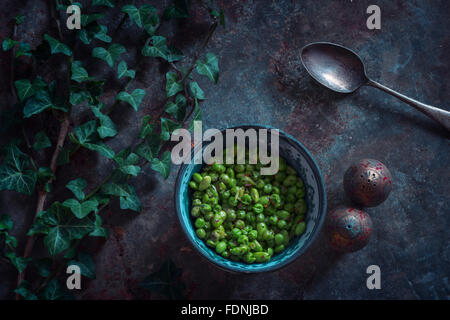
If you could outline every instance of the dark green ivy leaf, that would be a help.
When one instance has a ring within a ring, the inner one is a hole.
[[[114,65],[117,61],[119,59],[120,55],[126,52],[126,50],[122,45],[118,44],[111,44],[108,49],[106,49],[102,47],[98,47],[94,48],[92,53],[94,57],[98,58],[107,62],[110,67],[114,67]]]
[[[43,290],[42,295],[42,297],[46,300],[71,300],[74,298],[73,297],[70,293],[66,292],[60,284],[57,279],[52,279]]]
[[[181,128],[180,124],[169,119],[165,118],[161,118],[161,139],[165,141],[166,141],[170,140],[170,137],[173,131],[179,128]]]
[[[78,179],[71,180],[66,186],[66,188],[72,191],[72,192],[78,200],[84,200],[85,196],[85,194],[83,190],[86,188],[87,184],[86,180],[81,178],[76,178]]]
[[[176,267],[174,263],[170,260],[166,260],[162,265],[160,269],[146,277],[139,285],[153,293],[158,293],[163,295],[170,299],[182,299],[185,286],[180,279],[182,273],[182,269]]]
[[[169,62],[179,61],[184,58],[184,56],[181,51],[175,48],[171,48],[167,47],[166,42],[166,38],[162,36],[153,36],[151,38],[152,42],[152,46],[146,46],[142,48],[142,55],[147,56],[155,57],[159,57],[164,59]]]
[[[137,176],[141,170],[141,168],[137,165],[135,164],[139,161],[139,157],[135,153],[131,153],[129,149],[125,149],[117,154],[114,158],[114,159],[118,165],[119,170],[124,173],[127,174],[134,176]]]
[[[73,80],[79,83],[89,80],[90,80],[88,73],[82,66],[82,65],[81,61],[73,61],[71,67],[71,74],[72,72],[71,80]]]
[[[15,21],[16,24],[19,25],[23,23],[25,16],[23,15],[18,15],[14,17]]]
[[[72,54],[72,52],[68,46],[60,42],[47,34],[46,35],[45,33],[44,38],[49,44],[52,55],[53,54],[61,53],[67,56],[71,56]]]
[[[119,100],[127,102],[137,111],[146,93],[145,90],[141,89],[135,89],[130,95],[128,92],[122,91],[117,95],[116,99]]]
[[[88,215],[90,213],[94,211],[97,211],[98,206],[98,202],[95,200],[88,200],[80,203],[78,200],[71,198],[73,199],[68,199],[62,203],[63,206],[69,208],[72,212],[77,218],[82,219]]]
[[[118,77],[119,79],[123,77],[129,77],[134,79],[135,75],[135,71],[127,68],[127,65],[125,61],[121,61],[118,66]]]
[[[179,121],[183,121],[185,116],[186,116],[186,101],[185,97],[181,94],[178,94],[175,99],[175,102],[171,101],[167,103],[165,111],[169,114],[173,116]]]
[[[71,241],[82,238],[94,230],[94,222],[88,217],[81,219],[78,218],[69,212],[69,209],[63,206],[58,202],[56,202],[51,205],[50,209],[43,213],[41,217],[46,219],[48,224],[53,225],[44,239],[44,243],[49,252],[52,256],[60,253],[69,248]]]
[[[170,173],[171,165],[171,153],[167,150],[163,155],[161,159],[161,160],[157,158],[153,158],[152,162],[151,163],[151,168],[156,171],[160,173],[163,177],[165,179],[167,179]]]
[[[174,0],[172,5],[171,5],[167,8],[166,9],[163,14],[163,18],[167,20],[173,18],[186,18],[189,16],[188,5],[187,0]]]
[[[166,93],[167,97],[170,97],[174,95],[183,90],[183,83],[182,85],[181,81],[177,82],[176,75],[174,72],[167,72],[166,75]]]
[[[3,41],[2,45],[3,51],[7,51],[11,49],[17,44],[20,42],[13,40],[9,38],[7,38]]]
[[[37,133],[35,137],[35,143],[33,144],[33,148],[36,150],[41,150],[46,148],[51,147],[52,144],[51,144],[50,140],[44,131],[41,131]]]
[[[92,6],[105,6],[113,8],[114,6],[114,0],[92,0]]]
[[[126,5],[122,7],[122,11],[128,14],[131,20],[135,22],[140,28],[144,27],[147,32],[152,35],[155,31],[159,23],[159,19],[157,15],[156,10],[153,6],[149,5],[144,5],[139,8],[133,5]]]
[[[53,109],[57,109],[66,112],[67,108],[65,106],[59,105],[53,102],[48,91],[46,90],[39,90],[35,95],[27,100],[25,104],[23,112],[24,112],[24,118],[28,118],[45,110],[50,108]]]
[[[23,280],[20,284],[14,291],[14,293],[16,293],[23,297],[26,300],[38,300],[37,296],[32,293],[28,288],[29,288],[29,283],[25,280]]]
[[[94,230],[88,235],[95,237],[101,237],[108,238],[108,231],[104,228],[102,226],[102,220],[98,214],[94,215],[96,216],[94,227]]]
[[[150,115],[146,115],[142,120],[141,124],[141,128],[139,136],[139,138],[144,139],[153,132],[155,125],[150,123],[151,116]]]
[[[146,160],[151,163],[151,162],[158,154],[160,150],[161,146],[161,139],[159,135],[155,134],[152,133],[147,140],[143,142],[137,146],[135,152],[140,156]]]
[[[15,88],[16,86],[17,94],[18,96],[20,101],[22,101],[29,97],[34,95],[35,93],[35,89],[31,82],[27,79],[22,79],[14,82]]]
[[[16,52],[15,56],[16,58],[22,56],[31,56],[31,52],[30,54],[31,49],[30,45],[28,43],[24,42],[20,42],[19,47]]]
[[[6,230],[10,230],[12,229],[14,224],[9,215],[5,214],[3,214],[0,218],[0,231]]]
[[[196,69],[199,74],[207,76],[210,80],[216,84],[218,82],[219,74],[218,60],[216,56],[212,53],[207,53],[205,56],[205,60],[203,61],[201,60],[197,60],[197,65]]]
[[[31,258],[26,258],[18,256],[13,252],[9,252],[4,255],[8,258],[9,258],[11,262],[18,271],[21,272],[25,270],[27,266],[28,262],[32,260]]]
[[[205,99],[205,95],[203,91],[199,86],[197,82],[193,81],[191,81],[189,87],[190,85],[190,91],[193,97],[198,99],[199,100],[203,100]]]
[[[51,273],[52,263],[52,259],[48,258],[42,258],[44,259],[40,259],[33,262],[34,265],[38,270],[39,275],[43,277],[48,277]]]
[[[6,154],[0,167],[0,190],[12,190],[29,195],[33,193],[37,179],[37,175],[35,171],[28,169],[29,165],[29,161],[28,156],[21,152],[19,148],[14,144],[12,143],[6,146]]]
[[[91,120],[75,128],[74,131],[75,137],[71,136],[74,140],[82,146],[91,150],[96,151],[108,158],[112,159],[114,156],[114,151],[109,147],[99,140],[99,136],[97,130],[97,125],[95,120]]]
[[[79,254],[78,252],[78,259],[76,260],[70,260],[67,264],[68,266],[73,265],[77,265],[80,269],[81,275],[82,275],[91,279],[95,279],[96,277],[95,266],[94,262],[92,258],[89,254],[80,252]]]
[[[125,184],[111,183],[103,185],[102,190],[104,194],[120,197],[120,208],[124,210],[129,209],[139,212],[141,211],[141,207],[139,199],[134,189],[131,185]]]
[[[97,131],[99,135],[102,139],[109,137],[114,137],[118,132],[116,126],[109,116],[108,116],[100,111],[100,108],[92,107],[92,110],[95,116],[99,119],[100,125],[99,127],[98,125]]]
[[[195,99],[195,105],[194,114],[189,126],[189,130],[194,130],[194,122],[197,121],[201,121],[202,117],[202,113],[201,110],[198,105],[197,99]]]

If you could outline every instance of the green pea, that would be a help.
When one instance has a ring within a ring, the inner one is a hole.
[[[248,246],[244,245],[242,245],[231,249],[231,253],[234,255],[242,256],[248,252]]]
[[[275,225],[277,224],[279,219],[277,218],[279,217],[274,216],[270,216],[269,218],[269,222],[271,225]]]
[[[198,190],[198,186],[196,182],[194,181],[190,181],[189,184],[190,187],[195,190]]]
[[[285,249],[285,245],[284,244],[280,244],[274,248],[274,252],[278,253],[279,252],[283,251]]]
[[[226,171],[226,174],[231,178],[235,178],[235,173],[233,169],[232,168],[228,168]]]
[[[248,237],[249,241],[252,241],[257,239],[258,234],[257,230],[252,230],[248,233]]]
[[[215,247],[217,243],[216,241],[209,239],[208,239],[206,243],[207,245],[211,247]]]
[[[243,235],[239,236],[237,240],[238,242],[239,243],[244,244],[248,244],[248,242],[249,240],[247,235]]]
[[[191,211],[191,215],[194,217],[199,217],[200,215],[200,213],[201,207],[197,206],[194,206]]]
[[[205,224],[205,220],[203,218],[199,217],[200,218],[197,218],[195,222],[195,226],[198,228],[203,228]]]
[[[285,219],[285,220],[289,218],[290,214],[288,211],[284,210],[280,210],[276,212],[276,216],[280,218],[281,219]]]
[[[229,197],[231,198],[228,198],[228,204],[233,207],[237,206],[238,202],[239,201],[235,198],[233,197]]]
[[[237,227],[233,229],[232,232],[231,231],[233,237],[237,239],[238,238],[242,235],[242,231],[238,228]]]
[[[286,174],[291,175],[296,175],[296,173],[295,168],[294,170],[291,166],[287,166],[286,169]]]
[[[262,204],[258,203],[256,203],[253,207],[253,211],[256,213],[262,213],[264,210],[264,206]]]
[[[229,209],[226,210],[227,214],[227,220],[233,222],[231,221],[235,221],[237,218],[237,217],[236,213],[234,209],[229,208]]]
[[[227,248],[227,245],[225,241],[221,241],[217,243],[216,248],[216,252],[220,254],[224,252]]]
[[[296,183],[297,179],[294,175],[290,175],[288,176],[284,179],[283,184],[285,187],[289,187],[294,185]]]
[[[259,222],[264,222],[266,217],[265,218],[264,214],[261,213],[256,216],[256,221]]]
[[[225,258],[226,258],[230,257],[230,252],[228,251],[224,251],[224,253],[223,251],[221,255]]]
[[[298,201],[295,204],[295,209],[294,209],[296,213],[301,214],[307,213],[306,212],[307,210],[306,203],[303,199]]]
[[[245,171],[245,166],[241,164],[236,164],[234,168],[235,172],[241,173]]]
[[[304,233],[304,232],[306,228],[306,224],[305,222],[301,222],[296,226],[295,231],[295,235],[298,236]]]
[[[221,216],[220,214],[216,214],[215,213],[214,218],[212,221],[212,226],[216,228],[220,226],[224,221]]]
[[[240,198],[242,199],[240,199],[243,204],[250,204],[252,200],[252,198],[249,194],[245,194]]]
[[[220,174],[221,173],[225,172],[226,168],[221,164],[215,163],[212,165],[212,169],[216,172]]]
[[[204,239],[206,237],[206,233],[205,229],[201,228],[200,228],[196,230],[196,233],[199,238]]]
[[[286,230],[283,230],[279,233],[282,234],[284,238],[283,243],[286,247],[288,244],[290,239],[289,234],[290,233]]]
[[[260,197],[259,202],[261,204],[264,206],[267,206],[270,202],[270,197],[266,195],[267,196],[264,196]]]
[[[272,194],[279,194],[280,193],[280,189],[276,186],[273,186],[272,190]]]
[[[277,245],[283,244],[284,242],[284,238],[283,234],[279,233],[275,235],[274,240]]]
[[[266,250],[270,257],[271,256],[272,256],[274,252],[273,248],[272,247],[268,247],[270,248],[266,248],[268,249]]]
[[[256,240],[255,240],[249,243],[250,250],[251,249],[253,251],[263,251],[262,245]]]
[[[270,184],[266,184],[264,187],[264,191],[266,194],[270,194],[272,192],[273,188],[274,187]]]
[[[256,258],[253,253],[249,252],[245,255],[244,260],[245,262],[250,264],[256,261]]]
[[[281,199],[279,195],[277,194],[272,194],[270,197],[271,201],[276,208],[277,208],[281,206]]]
[[[265,240],[270,240],[274,238],[274,232],[271,230],[265,229],[267,230],[264,230],[262,234],[262,238]]]
[[[246,215],[246,212],[243,210],[239,210],[237,213],[237,218],[240,219],[245,219]]]
[[[257,180],[256,183],[256,188],[259,189],[263,189],[265,185],[265,182],[262,180]]]
[[[267,227],[265,223],[263,222],[261,222],[257,224],[257,230],[258,234],[261,234],[262,236],[263,232],[265,232],[267,229]]]
[[[239,219],[239,220],[236,221],[235,225],[237,228],[242,229],[245,227],[245,223],[244,221]]]
[[[205,176],[200,183],[198,188],[199,188],[200,191],[203,191],[207,189],[210,185],[212,180],[210,176]]]
[[[206,213],[212,210],[211,206],[208,204],[202,204],[201,208],[201,212],[205,214]]]
[[[288,227],[288,224],[286,220],[282,220],[282,219],[278,221],[277,226],[280,229],[284,229]]]
[[[194,173],[193,175],[193,179],[196,183],[200,183],[202,181],[203,177],[198,173]]]
[[[279,171],[285,171],[286,169],[286,165],[287,167],[285,160],[283,158],[279,158]]]
[[[251,197],[254,203],[257,203],[259,200],[259,193],[257,189],[256,188],[252,188],[251,191]]]
[[[254,255],[256,262],[263,263],[261,262],[266,262],[270,260],[270,255],[266,252],[255,252]]]

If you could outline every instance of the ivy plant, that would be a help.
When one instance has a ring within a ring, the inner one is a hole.
[[[75,265],[80,268],[82,277],[96,279],[94,257],[79,250],[80,242],[92,237],[108,238],[109,232],[103,221],[102,212],[117,198],[121,210],[140,212],[142,207],[133,179],[138,179],[144,170],[153,170],[166,180],[171,171],[171,156],[168,150],[170,136],[174,130],[184,127],[192,129],[192,121],[201,119],[200,102],[206,99],[206,94],[195,77],[206,77],[215,84],[219,81],[219,64],[217,56],[206,49],[217,27],[225,24],[223,10],[215,6],[214,1],[199,1],[199,8],[209,15],[211,25],[202,42],[192,57],[186,56],[174,46],[171,38],[159,32],[161,25],[179,19],[189,19],[190,9],[188,0],[174,0],[165,10],[158,10],[150,4],[138,6],[133,3],[118,4],[116,0],[93,0],[83,5],[67,0],[56,0],[49,8],[49,15],[53,22],[37,45],[32,46],[18,36],[22,31],[25,15],[13,17],[13,29],[10,36],[3,39],[2,50],[11,54],[10,77],[11,96],[15,99],[14,107],[1,116],[3,133],[13,127],[22,133],[22,138],[15,137],[1,147],[0,164],[0,192],[14,192],[37,197],[34,220],[26,232],[23,252],[17,251],[18,241],[13,234],[14,221],[6,212],[0,214],[0,262],[9,264],[18,271],[17,287],[14,291],[17,299],[37,300],[74,299],[62,281],[65,267]],[[139,64],[145,59],[164,65],[165,73],[160,79],[166,97],[159,116],[146,115],[142,117],[139,133],[129,145],[117,148],[118,143],[110,143],[119,133],[119,127],[110,115],[119,106],[135,112],[141,111],[148,93],[144,87],[136,87],[138,74],[146,72]],[[80,150],[90,155],[104,157],[112,164],[111,170],[104,180],[88,183],[87,177],[77,177],[65,185],[68,192],[49,195],[64,166],[77,164],[72,162]],[[177,280],[181,272],[171,261],[166,261],[161,268],[142,281],[141,286],[171,298],[181,297],[184,286]],[[129,26],[141,29],[142,46],[136,48],[135,64],[125,62],[127,51],[123,43],[118,43],[116,35],[124,28]],[[82,9],[80,30],[65,29],[66,10],[69,5],[77,5]],[[43,117],[54,117],[59,125],[57,132],[46,127],[34,133],[27,124],[42,121]],[[111,102],[102,95],[105,84],[115,78],[123,85]],[[18,63],[33,66],[30,76],[19,77],[14,68]],[[118,24],[107,24],[104,18],[109,10],[115,10],[122,16]],[[78,124],[73,118],[78,108],[88,108],[90,117]],[[49,64],[54,70],[66,70],[60,78],[50,79],[44,67]],[[36,256],[33,252],[35,241],[41,241],[47,251],[45,256]],[[99,74],[92,66],[92,60],[109,68],[109,74]],[[27,278],[27,269],[33,269],[39,278]]]

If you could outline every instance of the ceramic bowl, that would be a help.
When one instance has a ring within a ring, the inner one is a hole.
[[[183,230],[191,243],[202,256],[218,267],[232,272],[247,273],[254,273],[272,271],[282,268],[300,257],[312,243],[321,229],[326,213],[326,191],[321,171],[313,157],[303,144],[285,132],[279,130],[279,154],[288,164],[294,168],[303,180],[306,187],[307,212],[305,216],[306,226],[305,232],[300,236],[293,238],[285,250],[273,256],[269,262],[263,263],[248,264],[229,260],[217,254],[214,250],[207,246],[205,242],[196,235],[192,217],[190,216],[191,202],[191,191],[188,184],[193,174],[200,171],[204,164],[196,164],[192,163],[181,165],[176,181],[175,198],[177,214]],[[230,128],[234,129],[241,128],[245,130],[250,128],[259,129],[275,129],[269,126],[259,125],[241,125]],[[191,151],[191,159],[207,145],[204,141],[202,148],[197,148]],[[225,136],[225,130],[221,131]]]

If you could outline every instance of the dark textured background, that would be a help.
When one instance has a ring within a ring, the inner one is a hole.
[[[301,65],[299,54],[305,44],[315,41],[332,41],[352,48],[362,56],[371,77],[421,101],[448,109],[450,105],[449,65],[450,47],[450,3],[446,0],[436,1],[237,1],[222,1],[227,19],[227,30],[219,28],[207,49],[218,56],[221,73],[219,83],[213,86],[207,79],[196,76],[208,99],[202,105],[205,127],[222,127],[244,123],[270,124],[286,131],[306,145],[318,161],[326,181],[329,208],[346,202],[342,188],[342,177],[350,161],[368,157],[378,159],[387,165],[393,176],[393,192],[381,206],[367,210],[374,222],[374,235],[367,247],[354,254],[341,255],[330,251],[321,235],[305,255],[281,271],[258,275],[237,275],[223,272],[201,258],[188,243],[179,225],[172,200],[176,167],[166,182],[148,168],[133,183],[142,201],[144,211],[140,214],[119,211],[117,204],[103,214],[112,234],[109,241],[83,242],[84,249],[94,254],[98,279],[83,282],[83,289],[76,295],[83,299],[127,299],[162,298],[138,288],[137,283],[160,266],[169,256],[183,271],[182,279],[186,286],[185,295],[191,299],[381,299],[448,299],[450,294],[449,175],[450,156],[448,135],[430,120],[403,103],[373,88],[364,88],[352,95],[338,95],[324,89],[312,81]],[[147,59],[133,86],[147,89],[148,93],[138,114],[123,104],[112,115],[122,132],[108,143],[116,150],[135,143],[142,115],[155,114],[163,108],[164,88],[163,76],[168,67],[154,59]],[[12,35],[11,18],[20,12],[26,15],[26,21],[19,28],[19,38],[36,46],[49,26],[48,11],[45,1],[2,0],[0,15],[0,39]],[[53,198],[63,199],[69,195],[63,185],[77,177],[84,177],[93,185],[107,175],[113,164],[90,151],[80,151],[71,163],[60,170]],[[187,21],[166,23],[159,31],[190,58],[206,34],[209,23],[206,13],[194,6]],[[14,235],[23,234],[31,223],[36,199],[11,192],[0,192],[0,213],[10,213],[16,224]],[[125,57],[130,67],[134,66],[137,45],[142,45],[142,39],[137,38],[138,30],[128,21],[114,42],[124,43],[128,51]],[[12,98],[9,92],[9,55],[2,52],[0,56],[0,111],[12,110]],[[0,298],[11,298],[17,273],[8,265],[0,264]],[[380,5],[382,13],[382,30],[367,30],[365,9],[371,4]],[[380,265],[382,275],[382,290],[368,290],[365,285],[367,265]],[[30,135],[44,127],[55,135],[58,126],[48,115],[41,115],[26,125]],[[91,67],[94,75],[113,79],[106,64],[97,60]],[[110,105],[121,86],[117,79],[105,93],[105,102]],[[79,125],[92,115],[85,109],[81,108],[75,112],[73,125]],[[108,10],[109,31],[114,29],[121,17],[118,11]],[[47,79],[62,70],[43,66],[38,71]],[[19,134],[13,131],[1,132],[0,144]],[[170,1],[150,1],[161,13]],[[17,65],[17,77],[29,71],[27,65]],[[48,164],[48,157],[38,152],[36,156],[41,164]],[[90,51],[77,50],[75,59],[83,59]],[[34,252],[37,256],[42,249],[40,241]],[[20,238],[21,251],[25,239]]]

